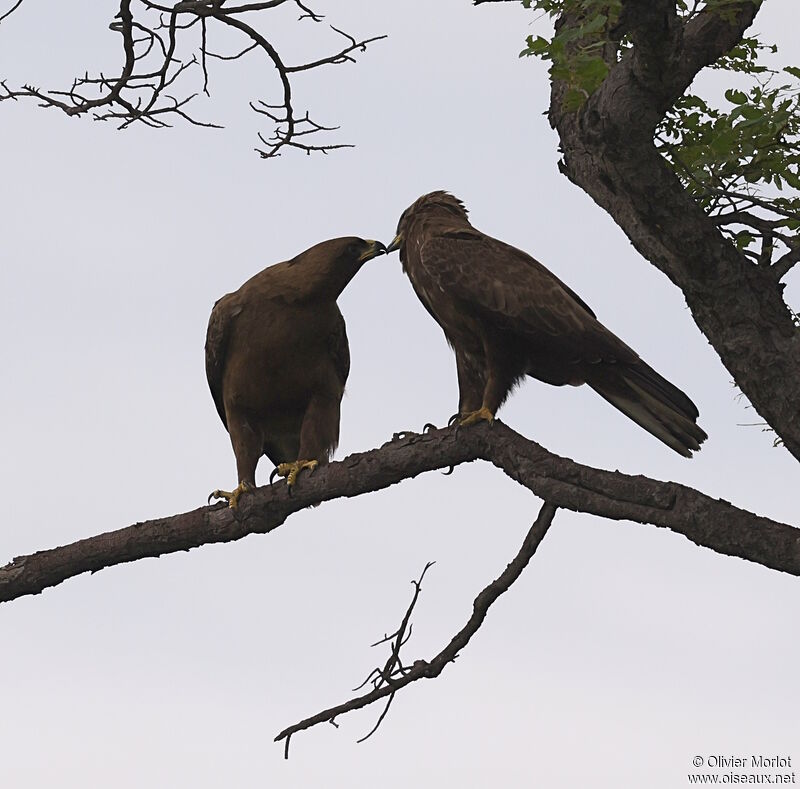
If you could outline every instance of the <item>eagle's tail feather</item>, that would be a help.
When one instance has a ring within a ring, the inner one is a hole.
[[[607,367],[604,372],[610,373],[587,380],[588,384],[605,399],[631,419],[675,451],[686,457],[692,457],[692,451],[700,450],[700,445],[708,436],[697,424],[698,410],[692,401],[680,390],[647,365],[642,362],[636,366],[626,367]]]

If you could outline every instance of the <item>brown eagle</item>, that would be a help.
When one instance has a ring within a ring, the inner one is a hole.
[[[698,411],[692,400],[643,361],[637,353],[599,322],[589,306],[572,290],[530,255],[473,228],[462,202],[446,192],[438,191],[421,196],[400,216],[396,237],[386,251],[400,250],[401,263],[423,305],[442,328],[455,353],[459,390],[459,420],[462,425],[492,419],[516,383],[527,375],[557,386],[587,384],[623,413],[681,455],[689,457],[708,436],[696,423]]]
[[[386,251],[384,245],[376,241],[347,237],[323,241],[289,260],[268,267],[216,302],[210,317],[205,345],[207,378],[218,413],[228,431],[236,460],[239,484],[232,492],[215,490],[209,498],[224,498],[235,508],[241,494],[255,487],[255,469],[262,454],[268,456],[291,487],[301,469],[326,463],[338,443],[341,401],[350,367],[349,349],[344,320],[335,300],[365,262]]]

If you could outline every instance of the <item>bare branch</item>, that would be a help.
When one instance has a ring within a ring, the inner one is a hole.
[[[796,213],[782,208],[767,200],[762,199],[757,196],[725,189],[712,189],[711,192],[749,204],[749,206],[757,206],[771,212],[790,219],[797,219],[798,217]]]
[[[780,281],[800,259],[800,241],[795,241],[790,247],[789,251],[785,253],[782,257],[775,261],[771,268],[777,280]]]
[[[17,0],[17,2],[6,12],[0,16],[0,23],[13,13],[22,4],[23,0]]]
[[[287,67],[282,61],[278,53],[269,41],[256,30],[238,18],[226,14],[216,17],[222,22],[243,32],[267,54],[277,71],[283,88],[283,101],[281,105],[275,106],[260,102],[263,107],[269,107],[279,111],[275,113],[258,110],[251,101],[251,107],[262,114],[267,114],[276,125],[273,136],[269,141],[259,132],[259,139],[266,145],[265,149],[255,148],[262,158],[272,158],[280,155],[282,148],[290,147],[302,150],[309,154],[316,151],[326,153],[331,150],[353,146],[344,144],[307,145],[296,140],[301,135],[323,130],[329,131],[332,127],[325,127],[310,120],[307,112],[305,118],[298,120],[295,116],[292,101],[292,89],[288,74],[292,70],[302,70],[303,67]],[[330,59],[324,59],[316,65],[334,61]],[[362,42],[360,46],[365,47],[367,42]],[[333,58],[341,56],[337,54]]]
[[[387,35],[383,35],[374,37],[357,42],[353,37],[331,25],[331,29],[345,37],[351,42],[350,45],[344,48],[335,54],[307,63],[296,66],[291,66],[285,67],[286,73],[293,73],[313,69],[323,65],[332,64],[340,64],[346,62],[355,62],[354,58],[350,57],[349,53],[356,50],[365,51],[368,44],[387,38]]]
[[[238,14],[255,11],[271,9],[284,4],[288,0],[264,0],[264,2],[259,2],[231,7],[226,7],[222,9],[225,14]]]
[[[772,257],[774,249],[776,233],[768,229],[762,232],[761,239],[762,240],[761,249],[758,255],[757,260],[758,265],[763,266],[769,266],[772,261]]]
[[[224,6],[224,0],[186,0],[165,4],[144,0],[120,0],[119,12],[110,26],[110,30],[123,34],[124,64],[118,76],[76,77],[69,90],[45,90],[32,87],[12,88],[0,79],[3,90],[0,100],[33,98],[43,106],[59,109],[70,115],[81,115],[106,108],[94,114],[95,120],[117,120],[121,129],[137,121],[154,128],[170,127],[169,115],[198,126],[220,128],[219,124],[197,120],[190,113],[189,103],[200,93],[210,96],[209,60],[235,60],[254,50],[259,51],[276,70],[281,98],[271,118],[276,127],[271,140],[258,134],[265,147],[256,149],[263,158],[278,156],[284,147],[296,148],[307,153],[320,151],[324,153],[351,145],[322,143],[311,145],[298,139],[311,134],[323,136],[335,128],[312,122],[307,111],[299,118],[293,105],[290,74],[353,61],[353,53],[366,50],[368,45],[387,36],[377,36],[358,40],[353,36],[332,26],[332,30],[347,39],[348,44],[330,55],[305,63],[289,66],[283,63],[276,46],[257,29],[264,16],[290,0],[268,0],[236,6]],[[226,56],[209,52],[208,43],[212,30],[221,25],[236,29],[246,41],[236,55]],[[319,22],[324,18],[299,0],[291,0],[301,13],[300,18]],[[244,21],[242,17],[249,14],[255,19],[253,24]],[[168,95],[167,89],[173,87],[177,95]],[[20,0],[0,21],[19,6]],[[138,9],[138,18],[134,18],[134,7]]]
[[[301,10],[303,12],[298,19],[298,21],[308,18],[315,22],[321,22],[324,16],[318,14],[314,12],[308,7],[301,2],[301,0],[294,0],[295,3]]]
[[[19,557],[0,569],[0,603],[38,592],[85,572],[94,572],[114,565],[189,549],[205,544],[233,541],[254,533],[268,533],[281,525],[290,515],[310,505],[344,496],[350,497],[378,490],[419,474],[480,459],[486,459],[536,495],[559,507],[613,519],[649,523],[682,534],[693,542],[723,554],[741,557],[777,570],[800,576],[800,529],[756,515],[682,485],[593,468],[553,454],[496,420],[493,426],[477,425],[464,429],[444,428],[420,434],[409,434],[378,449],[353,455],[320,469],[302,480],[289,497],[284,481],[261,488],[243,499],[237,511],[220,504],[135,525],[53,549]]]
[[[731,224],[741,224],[750,226],[763,232],[773,232],[776,226],[780,224],[781,220],[769,220],[745,211],[733,211],[714,215],[711,217],[714,224],[719,226]]]
[[[213,58],[225,61],[230,61],[238,59],[254,49],[258,46],[257,42],[254,42],[236,54],[231,56],[226,56],[207,51],[206,52],[207,57]]]
[[[396,695],[394,691],[389,696],[386,704],[378,719],[372,729],[367,734],[356,741],[359,744],[367,740],[376,732],[387,715],[392,702]],[[284,755],[288,760],[288,749],[289,735],[287,735],[286,740],[287,745],[285,749]]]
[[[66,110],[67,115],[78,115],[100,106],[113,103],[117,101],[127,81],[132,75],[136,58],[134,50],[133,35],[133,19],[130,8],[131,0],[121,0],[119,14],[118,12],[119,23],[112,23],[110,28],[116,32],[121,32],[123,37],[123,47],[125,55],[125,62],[120,76],[105,96],[94,100],[86,100]]]
[[[412,582],[415,588],[415,592],[399,627],[393,634],[385,636],[371,646],[378,646],[389,641],[393,641],[390,655],[383,668],[376,668],[372,670],[363,683],[355,688],[354,692],[371,682],[375,691],[391,684],[411,670],[403,666],[400,657],[400,649],[407,643],[410,638],[412,630],[410,619],[421,592],[423,578],[434,562],[427,562],[418,580]],[[385,718],[395,694],[391,693],[383,710],[372,729],[356,742],[364,742],[376,732]],[[288,734],[285,755],[288,759]],[[336,723],[333,717],[329,722]]]
[[[373,691],[316,714],[288,727],[278,734],[274,741],[286,740],[285,757],[288,758],[289,740],[293,734],[325,722],[330,722],[340,715],[367,706],[388,696],[389,701],[374,728],[361,742],[372,734],[381,723],[396,693],[413,682],[423,678],[434,678],[441,674],[445,667],[455,660],[481,626],[492,604],[520,577],[548,530],[556,511],[556,507],[545,501],[538,516],[528,532],[518,553],[497,578],[481,591],[474,601],[472,614],[465,625],[431,661],[417,660],[399,676],[392,676],[384,685],[376,685]]]
[[[207,96],[211,95],[208,89],[209,78],[207,66],[207,33],[206,20],[204,17],[201,21],[201,28],[202,34],[200,51],[201,53],[201,63],[203,75],[203,91]]]
[[[751,252],[746,249],[739,250],[760,266],[769,268],[776,281],[780,280],[800,258],[800,250],[795,236],[782,232],[778,229],[784,225],[784,219],[767,219],[747,211],[735,210],[710,216],[714,224],[721,228],[726,235],[733,240],[737,234],[727,226],[738,225],[751,228],[756,231],[754,238],[761,238],[761,249],[759,253]],[[790,250],[773,263],[773,257],[776,253],[776,243],[779,243]]]

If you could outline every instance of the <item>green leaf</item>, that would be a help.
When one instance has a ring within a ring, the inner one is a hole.
[[[749,104],[741,107],[741,113],[744,118],[751,120],[759,119],[764,117],[764,111],[760,107]]]
[[[787,183],[792,187],[800,192],[800,177],[795,173],[788,169],[782,174]]]
[[[729,89],[725,91],[725,95],[726,99],[730,102],[738,105],[742,105],[747,103],[748,99],[747,95],[743,92],[738,90],[733,89]]]
[[[550,50],[550,42],[541,36],[537,36],[535,40],[532,35],[527,37],[527,47],[520,52],[520,57],[534,55],[532,56],[546,57]]]
[[[608,73],[608,65],[600,58],[592,58],[578,64],[576,71],[579,84],[589,92],[595,89],[606,76]]]
[[[608,18],[603,14],[599,13],[581,25],[579,29],[580,29],[582,36],[598,32],[604,28]]]
[[[580,108],[584,103],[586,99],[586,96],[584,92],[574,88],[569,88],[566,93],[563,102],[563,107],[566,112],[573,112]]]

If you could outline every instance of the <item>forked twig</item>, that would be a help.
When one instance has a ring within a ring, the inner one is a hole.
[[[465,625],[431,661],[417,660],[410,666],[403,666],[399,659],[399,649],[402,644],[409,618],[419,594],[419,585],[430,564],[428,564],[418,582],[414,597],[401,625],[395,633],[382,639],[378,644],[394,638],[392,654],[382,672],[376,668],[367,679],[367,683],[372,677],[374,687],[372,691],[320,712],[286,728],[276,736],[275,741],[285,740],[284,755],[288,758],[290,740],[293,734],[325,722],[333,723],[339,715],[365,707],[388,696],[387,704],[374,727],[360,742],[373,734],[383,720],[396,693],[404,687],[417,680],[424,678],[433,678],[441,674],[447,664],[454,661],[483,623],[489,608],[519,577],[540,544],[552,521],[557,508],[545,500],[535,521],[528,532],[518,553],[499,576],[481,591],[474,601],[472,614]]]

